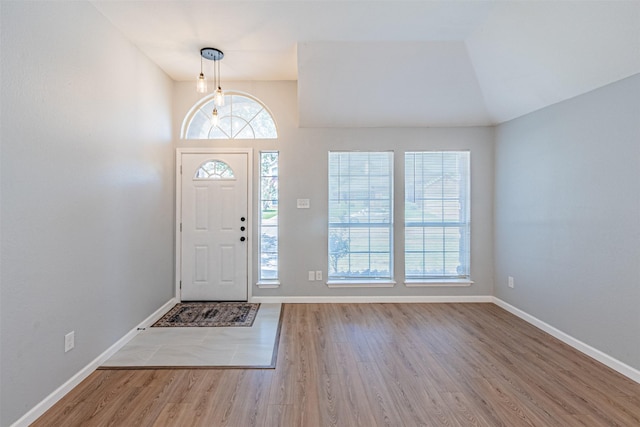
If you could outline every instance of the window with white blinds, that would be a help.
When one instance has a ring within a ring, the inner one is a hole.
[[[392,276],[393,205],[393,152],[329,152],[329,255],[328,278],[336,281],[381,280],[385,279],[390,280]]]
[[[405,152],[405,280],[469,279],[470,275],[470,154],[466,151],[447,151],[443,152]]]

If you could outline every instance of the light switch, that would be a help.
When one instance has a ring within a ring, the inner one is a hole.
[[[300,209],[306,209],[310,208],[310,199],[297,199],[297,208]]]

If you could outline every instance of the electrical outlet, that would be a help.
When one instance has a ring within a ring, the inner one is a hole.
[[[310,281],[314,281],[315,279],[315,272],[313,271],[308,271],[308,280]]]
[[[510,288],[514,288],[514,278],[511,276],[509,276],[508,279],[508,287]]]
[[[323,276],[322,272],[323,271],[319,270],[315,272],[315,280],[319,281],[323,280],[322,276]]]
[[[74,348],[74,336],[75,332],[71,330],[71,332],[65,335],[64,343],[65,347],[65,353],[69,351]]]
[[[297,208],[300,209],[309,209],[310,207],[310,199],[297,199],[296,204]]]

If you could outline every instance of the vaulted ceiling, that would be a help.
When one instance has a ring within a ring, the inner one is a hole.
[[[298,84],[299,125],[309,127],[454,126],[485,125],[500,123],[586,92],[640,72],[640,1],[456,1],[313,1],[307,0],[285,1],[205,1],[201,0],[159,1],[89,0],[92,4],[134,44],[176,81],[195,81],[200,69],[199,48],[210,46],[224,50],[225,56],[220,64],[224,87],[233,88],[232,80],[296,80]]]

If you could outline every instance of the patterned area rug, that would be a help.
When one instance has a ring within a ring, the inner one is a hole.
[[[252,326],[260,305],[259,303],[217,302],[195,302],[191,303],[179,303],[151,327],[233,327],[237,326],[246,327]]]

